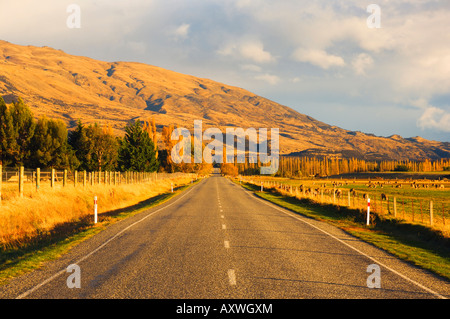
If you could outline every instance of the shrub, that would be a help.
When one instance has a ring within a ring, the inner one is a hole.
[[[397,165],[394,169],[394,171],[399,172],[406,172],[410,171],[408,167],[406,166],[408,165]]]

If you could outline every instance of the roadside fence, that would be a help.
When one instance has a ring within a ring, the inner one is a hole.
[[[175,173],[141,172],[129,171],[124,172],[114,171],[74,171],[50,169],[49,170],[33,169],[25,169],[24,167],[16,168],[4,168],[0,164],[0,203],[2,199],[2,190],[6,189],[10,192],[14,188],[19,196],[23,198],[24,190],[24,184],[33,185],[35,190],[38,192],[42,185],[52,188],[73,186],[74,187],[87,187],[97,185],[102,185],[113,186],[127,184],[138,184],[152,182],[159,180],[170,179],[186,176],[190,177],[193,181],[198,178],[197,174],[191,173],[183,173],[179,172]]]
[[[275,190],[284,195],[294,196],[299,199],[307,198],[315,202],[323,204],[328,204],[366,211],[370,198],[370,210],[381,216],[407,221],[408,222],[417,223],[446,230],[450,230],[450,200],[439,198],[427,198],[397,195],[393,195],[381,192],[374,192],[338,187],[329,187],[324,184],[318,185],[302,185],[296,186],[276,181],[263,181],[250,178],[241,177],[240,181],[256,185],[262,191],[271,190]]]

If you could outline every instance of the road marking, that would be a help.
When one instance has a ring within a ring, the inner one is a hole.
[[[226,249],[230,248],[230,246],[229,241],[224,241],[224,246]]]
[[[100,250],[123,233],[132,227],[152,216],[157,213],[173,205],[189,194],[194,188],[198,187],[202,183],[199,183],[193,187],[180,197],[173,202],[168,205],[157,210],[145,216],[139,220],[128,226],[122,230],[98,247],[83,257],[72,263],[74,264],[78,264],[85,260]],[[67,269],[65,268],[42,282],[18,296],[16,299],[21,299],[26,297],[35,291],[58,277],[63,274],[67,273]]]
[[[220,208],[220,212],[223,212],[222,208],[221,210]]]
[[[271,203],[265,201],[261,199],[255,197],[249,193],[247,193],[250,197],[259,201],[270,207],[271,207],[279,211],[312,227],[331,237],[341,243],[364,256],[371,260],[375,263],[385,268],[404,279],[414,284],[432,294],[441,299],[447,299],[447,298],[415,281],[407,276],[402,274],[361,251],[333,235],[322,229],[292,214],[287,212]]]
[[[223,215],[221,215],[221,218],[224,219],[226,217]]]
[[[222,229],[226,229],[226,225],[224,224],[222,224]]]
[[[229,284],[232,285],[236,285],[236,278],[234,269],[229,269],[228,272]]]

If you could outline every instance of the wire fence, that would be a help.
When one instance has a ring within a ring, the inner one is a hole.
[[[114,171],[74,171],[50,169],[46,170],[36,169],[25,169],[24,167],[16,168],[4,168],[0,164],[0,201],[5,198],[5,191],[10,195],[13,193],[23,198],[24,190],[25,185],[28,190],[33,189],[37,191],[43,187],[57,188],[70,186],[77,187],[87,187],[97,185],[115,186],[126,184],[138,184],[152,182],[159,180],[172,179],[184,176],[190,177],[192,181],[198,178],[197,174],[180,172],[174,173],[140,172],[128,171],[124,172]]]
[[[370,198],[370,211],[384,217],[397,219],[425,225],[447,231],[450,230],[450,198],[426,198],[389,194],[344,188],[326,186],[326,184],[318,185],[314,187],[302,185],[296,186],[290,184],[277,181],[265,181],[249,178],[241,178],[241,182],[245,182],[261,187],[261,191],[268,190],[275,190],[285,195],[294,196],[299,199],[306,198],[322,204],[332,204],[338,206],[343,206],[354,209],[366,210]]]

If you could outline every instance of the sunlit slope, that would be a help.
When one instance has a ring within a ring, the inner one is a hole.
[[[146,64],[130,62],[104,62],[85,57],[75,56],[47,47],[21,46],[0,40],[0,92],[9,103],[17,96],[21,96],[32,109],[36,116],[46,115],[50,117],[63,119],[70,127],[74,127],[79,118],[85,123],[110,124],[119,134],[129,120],[139,118],[145,120],[153,117],[158,126],[173,124],[192,129],[194,120],[199,119],[203,120],[203,127],[218,127],[225,131],[225,127],[260,128],[280,128],[280,150],[282,154],[297,153],[311,156],[320,155],[354,157],[370,159],[416,159],[450,157],[450,144],[430,141],[421,138],[405,139],[399,136],[379,137],[359,132],[354,132],[331,126],[299,113],[290,108],[256,95],[246,90],[209,80],[179,73]]]

